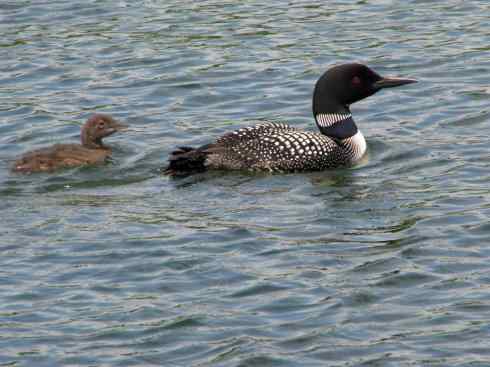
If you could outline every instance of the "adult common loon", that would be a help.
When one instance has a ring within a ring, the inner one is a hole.
[[[124,130],[128,127],[118,122],[108,115],[102,114],[95,114],[86,121],[81,130],[81,144],[57,144],[50,147],[43,148],[26,153],[13,164],[12,171],[24,173],[45,172],[52,172],[58,169],[91,164],[103,163],[111,154],[111,149],[102,143],[102,139],[109,136],[118,131]]]
[[[320,132],[310,132],[298,129],[282,123],[265,123],[232,131],[218,138],[215,142],[197,148],[181,147],[171,153],[168,166],[164,172],[171,176],[182,176],[211,169],[287,172],[314,171],[354,164],[361,159],[367,149],[364,137],[355,124],[349,106],[354,103],[372,95],[384,88],[395,87],[416,82],[412,79],[383,77],[364,65],[356,63],[336,65],[326,71],[316,83],[313,96],[313,114]]]

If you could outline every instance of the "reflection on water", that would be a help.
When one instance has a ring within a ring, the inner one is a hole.
[[[0,207],[2,214],[0,255],[0,365],[45,366],[65,365],[280,366],[409,366],[413,365],[452,366],[487,365],[490,358],[488,346],[490,202],[486,124],[489,120],[489,3],[477,0],[465,2],[308,2],[285,3],[139,1],[53,2],[9,1],[1,4],[0,79]],[[368,142],[368,157],[355,168],[313,173],[281,175],[214,172],[172,181],[159,173],[169,153],[175,146],[203,144],[226,131],[260,121],[285,121],[297,127],[315,130],[311,113],[311,95],[315,81],[329,65],[346,61],[364,61],[382,74],[414,76],[421,82],[396,94],[388,90],[353,106],[353,113]],[[111,138],[115,158],[109,165],[62,171],[54,175],[19,175],[8,172],[13,159],[24,151],[59,142],[77,142],[80,124],[93,111],[108,113],[131,124],[133,132]]]

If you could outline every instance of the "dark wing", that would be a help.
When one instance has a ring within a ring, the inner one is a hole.
[[[278,171],[317,170],[330,167],[335,164],[332,159],[341,148],[330,138],[321,134],[308,132],[292,128],[287,125],[280,124],[280,129],[273,125],[268,124],[241,129],[224,136],[206,149],[208,156],[206,162],[208,166],[215,168]]]
[[[243,158],[236,150],[238,147],[256,140],[267,134],[277,132],[295,131],[298,130],[282,123],[263,123],[250,127],[246,127],[224,134],[212,143],[197,148],[189,147],[180,147],[172,152],[169,159],[169,164],[164,170],[164,174],[172,176],[184,176],[190,174],[204,171],[208,168],[239,169],[246,169],[248,160]]]

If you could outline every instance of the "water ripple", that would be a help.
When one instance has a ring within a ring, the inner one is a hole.
[[[489,230],[490,199],[486,125],[489,120],[489,4],[485,1],[328,2],[312,1],[262,3],[206,0],[198,2],[156,1],[26,1],[0,3],[0,54],[6,61],[0,67],[0,208],[3,214],[0,277],[0,365],[45,366],[68,365],[277,366],[468,366],[489,364]],[[329,65],[347,61],[364,61],[381,73],[414,77],[421,81],[409,89],[383,92],[351,108],[370,145],[367,158],[356,168],[298,175],[203,174],[176,181],[166,179],[158,171],[174,146],[206,143],[213,136],[259,121],[284,121],[301,128],[312,129],[311,94],[316,79]],[[109,139],[114,147],[114,162],[103,167],[68,170],[55,175],[18,176],[8,170],[16,156],[27,150],[63,141],[77,142],[82,121],[93,111],[106,112],[129,122],[135,131]]]

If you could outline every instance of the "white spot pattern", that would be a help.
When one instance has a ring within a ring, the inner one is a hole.
[[[338,166],[351,164],[360,159],[366,150],[366,142],[360,132],[350,138],[337,142],[331,138],[322,134],[304,131],[279,123],[265,123],[231,132],[217,139],[215,143],[210,145],[206,165],[214,168],[258,170],[279,171],[283,172],[320,170]],[[337,114],[336,119],[344,119],[351,116]]]

